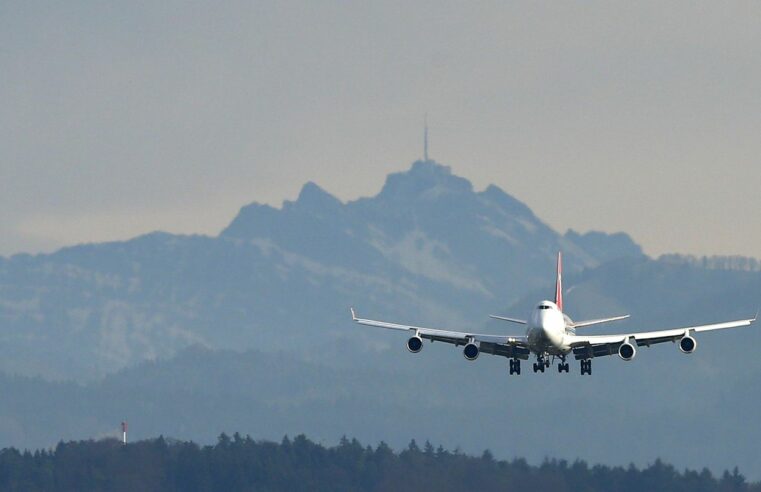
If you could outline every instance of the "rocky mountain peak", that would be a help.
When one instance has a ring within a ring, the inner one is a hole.
[[[390,174],[387,178],[385,185],[379,195],[380,199],[413,200],[427,192],[432,191],[455,193],[473,193],[472,184],[466,179],[452,174],[450,167],[429,160],[427,161],[416,161],[408,171]]]
[[[341,201],[312,181],[309,181],[303,186],[295,203],[300,206],[311,207],[317,207],[321,208],[326,207],[339,207],[342,205]]]

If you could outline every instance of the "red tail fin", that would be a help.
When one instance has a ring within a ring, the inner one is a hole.
[[[556,285],[555,302],[561,312],[563,311],[562,288],[562,259],[561,252],[558,252],[557,261],[557,270]]]

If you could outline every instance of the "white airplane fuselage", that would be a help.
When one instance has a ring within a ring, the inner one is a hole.
[[[526,334],[528,338],[529,349],[536,354],[563,355],[567,354],[572,350],[567,335],[575,335],[574,329],[569,327],[570,319],[562,313],[554,302],[545,300],[535,307],[527,318],[527,329]]]

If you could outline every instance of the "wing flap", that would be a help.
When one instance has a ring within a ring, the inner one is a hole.
[[[574,347],[573,352],[576,359],[585,359],[606,356],[616,354],[622,342],[617,343],[613,343],[594,345],[589,345]]]
[[[530,355],[529,349],[523,346],[508,344],[509,345],[491,343],[489,342],[482,342],[479,347],[481,352],[510,358],[516,358],[524,360],[528,359]]]

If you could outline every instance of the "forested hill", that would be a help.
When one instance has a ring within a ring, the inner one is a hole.
[[[124,445],[115,439],[61,443],[53,450],[21,453],[13,448],[0,450],[0,489],[6,491],[72,491],[226,491],[249,490],[327,491],[356,490],[386,491],[427,490],[447,491],[472,490],[601,491],[761,491],[761,484],[749,484],[737,470],[715,477],[707,470],[681,472],[659,460],[645,468],[592,466],[580,461],[572,462],[548,460],[538,466],[529,465],[525,460],[497,461],[487,450],[479,458],[434,447],[426,442],[421,448],[413,440],[406,449],[397,453],[383,443],[373,448],[345,438],[336,447],[326,447],[311,441],[302,435],[294,439],[284,438],[281,443],[258,441],[235,434],[232,438],[222,433],[216,445],[200,447],[194,443],[160,438]]]

